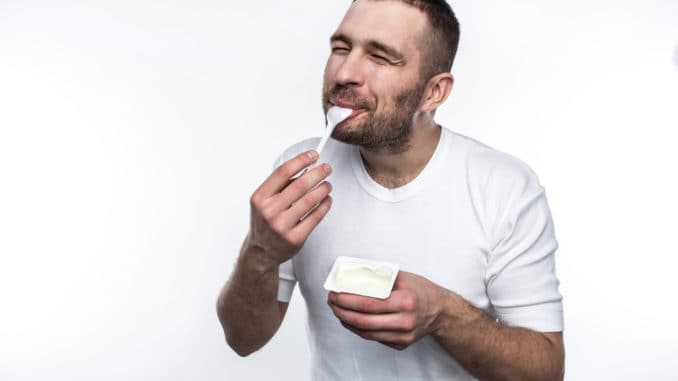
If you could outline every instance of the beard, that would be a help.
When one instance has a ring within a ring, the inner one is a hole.
[[[329,104],[329,100],[338,98],[352,103],[368,111],[356,117],[363,118],[361,122],[350,120],[338,124],[332,134],[332,138],[351,145],[357,145],[369,151],[378,151],[385,150],[390,153],[400,153],[408,150],[413,126],[413,117],[419,105],[425,88],[425,84],[418,84],[413,87],[402,92],[394,97],[394,106],[379,113],[373,111],[376,107],[376,100],[357,96],[351,87],[337,85],[330,90],[323,93],[323,107]]]

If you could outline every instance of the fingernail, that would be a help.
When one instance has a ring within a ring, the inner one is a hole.
[[[307,151],[307,155],[309,159],[314,160],[318,157],[318,155],[317,151],[313,150],[312,150],[308,152]]]
[[[324,171],[326,174],[330,174],[332,171],[332,167],[328,164],[324,164],[323,167]]]

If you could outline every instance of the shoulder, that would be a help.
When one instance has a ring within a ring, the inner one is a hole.
[[[501,229],[502,222],[509,221],[527,207],[544,195],[544,189],[534,171],[525,163],[516,157],[491,147],[474,139],[455,133],[454,139],[458,157],[462,160],[466,187],[473,208],[489,236],[496,236]]]
[[[480,188],[486,192],[494,188],[503,191],[508,189],[540,187],[538,178],[534,171],[525,163],[514,156],[489,146],[472,138],[453,132],[457,148],[462,151],[465,157],[466,176],[469,184]]]
[[[464,159],[465,178],[468,194],[474,211],[487,236],[489,248],[496,248],[499,243],[514,231],[518,219],[528,213],[544,215],[548,215],[548,207],[545,197],[545,191],[534,171],[524,162],[513,156],[470,138],[456,134],[457,147]]]

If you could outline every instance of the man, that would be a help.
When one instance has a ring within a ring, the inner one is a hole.
[[[250,228],[234,272],[218,298],[218,313],[228,344],[243,357],[259,349],[273,336],[283,320],[292,291],[297,282],[306,301],[314,379],[359,380],[560,380],[563,376],[562,310],[553,257],[557,247],[545,194],[534,174],[518,160],[437,125],[433,118],[436,108],[446,100],[454,83],[450,71],[459,39],[458,22],[445,1],[401,0],[357,0],[351,6],[331,40],[331,52],[324,75],[323,106],[326,112],[333,104],[354,109],[351,118],[337,126],[321,160],[313,149],[319,140],[309,139],[288,149],[278,161],[277,168],[252,195]],[[390,297],[385,300],[323,290],[323,283],[336,256],[347,255],[398,263],[401,269]],[[298,178],[292,179],[300,170],[321,162]]]

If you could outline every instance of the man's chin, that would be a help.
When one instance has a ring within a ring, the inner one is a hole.
[[[351,144],[356,141],[357,137],[353,134],[349,133],[351,132],[335,129],[332,134],[331,137],[336,140],[342,142],[342,143]]]
[[[342,123],[336,126],[332,134],[332,138],[341,142],[348,144],[357,145],[364,139],[360,133],[361,129],[359,125],[353,125],[350,120]]]

